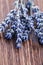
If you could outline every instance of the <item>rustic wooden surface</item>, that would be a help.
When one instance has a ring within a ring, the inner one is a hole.
[[[12,41],[7,41],[4,39],[2,38],[4,37],[0,38],[0,65],[43,65],[43,47],[40,46],[35,35],[34,34],[33,32],[30,37],[30,41],[25,42],[22,46],[22,48],[18,50],[18,49],[15,48],[15,44],[14,41],[10,40]],[[6,16],[9,11],[14,8],[13,4],[14,0],[0,0],[0,22],[2,22]],[[40,8],[43,12],[43,0],[35,0],[35,4],[39,5]]]

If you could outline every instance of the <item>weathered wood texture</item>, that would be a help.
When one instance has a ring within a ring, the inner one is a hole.
[[[10,40],[12,41],[7,41],[4,39],[2,38],[4,37],[0,38],[0,65],[43,65],[43,47],[40,46],[37,40],[37,39],[33,33],[32,33],[30,37],[30,41],[25,42],[22,46],[22,48],[18,50],[17,48],[16,50],[14,43],[15,45],[14,41]],[[0,21],[1,23],[6,16],[9,11],[14,8],[13,4],[14,0],[0,0]],[[43,0],[35,0],[35,2],[38,6],[39,4],[40,9],[43,11]]]

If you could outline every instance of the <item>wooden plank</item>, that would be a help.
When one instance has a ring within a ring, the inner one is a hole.
[[[4,37],[0,38],[0,65],[42,65],[43,63],[43,47],[40,46],[35,36],[34,35],[33,33],[30,37],[30,41],[28,41],[22,44],[22,48],[21,49],[17,49],[15,48],[15,44],[14,40],[8,41],[4,39],[2,38]],[[2,21],[2,19],[3,21],[9,11],[14,8],[13,4],[14,0],[0,0],[0,24]],[[35,0],[35,4],[39,6],[42,11],[43,11],[43,0],[39,1],[40,0]]]

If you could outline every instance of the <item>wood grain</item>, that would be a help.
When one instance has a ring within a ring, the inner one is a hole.
[[[15,48],[15,44],[14,40],[8,41],[4,39],[2,38],[4,37],[0,38],[0,65],[43,65],[43,47],[40,46],[35,35],[34,34],[33,32],[30,36],[30,40],[22,44],[22,48],[21,49],[17,49]],[[2,22],[10,10],[14,8],[13,4],[14,2],[14,0],[0,0],[0,24]],[[41,11],[43,11],[43,0],[38,1],[40,0],[34,0],[35,4],[39,6]]]

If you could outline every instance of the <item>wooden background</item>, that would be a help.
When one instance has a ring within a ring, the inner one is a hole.
[[[15,45],[14,41],[10,40],[12,41],[7,41],[4,39],[2,38],[4,37],[0,38],[0,65],[43,65],[43,47],[40,46],[35,35],[34,34],[33,32],[30,37],[30,41],[25,42],[22,46],[22,48],[18,50],[17,48],[16,50],[14,43]],[[0,0],[0,24],[2,22],[10,10],[14,8],[13,4],[14,0]],[[43,0],[34,0],[36,5],[39,5],[40,8],[43,12]]]

